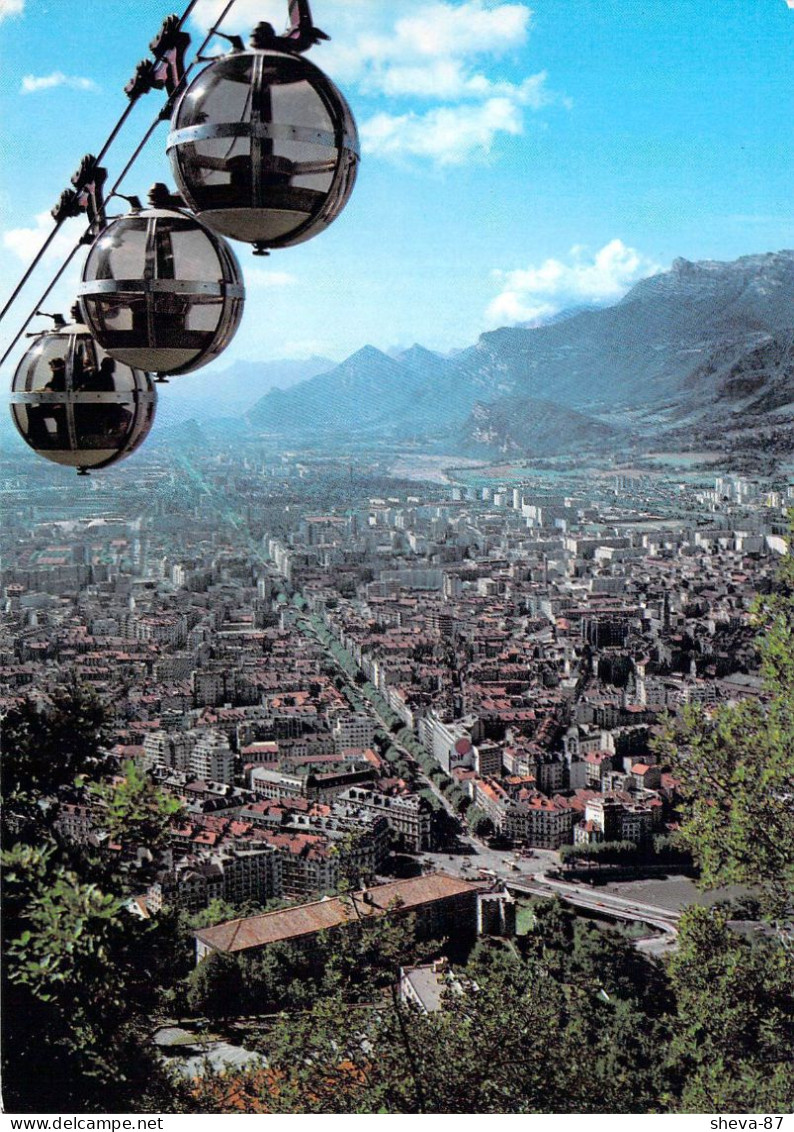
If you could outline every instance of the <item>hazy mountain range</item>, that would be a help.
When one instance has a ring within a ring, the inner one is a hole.
[[[181,403],[187,411],[204,415],[208,411],[225,416],[242,414],[273,388],[286,388],[334,368],[335,362],[327,358],[315,356],[307,359],[294,360],[288,359],[266,362],[238,361],[223,371],[212,366],[196,371],[183,379],[173,378],[173,385],[178,385]]]
[[[731,263],[675,261],[670,271],[643,280],[613,307],[577,309],[540,327],[505,328],[482,335],[476,345],[446,358],[418,346],[393,357],[367,345],[342,363],[285,389],[270,389],[245,415],[260,432],[299,440],[312,437],[419,439],[441,448],[539,456],[589,448],[646,448],[661,444],[683,449],[718,441],[728,447],[763,446],[779,453],[794,450],[794,250],[743,257]]]

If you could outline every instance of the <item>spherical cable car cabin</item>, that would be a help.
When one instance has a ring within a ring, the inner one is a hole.
[[[231,341],[241,321],[245,294],[240,267],[228,243],[186,212],[171,208],[137,209],[111,222],[99,235],[88,253],[79,294],[80,310],[87,326],[103,349],[118,361],[160,376],[183,374],[202,367],[217,358]]]
[[[253,244],[257,252],[299,244],[324,230],[341,213],[354,188],[359,157],[358,135],[352,113],[343,96],[326,74],[301,56],[266,48],[277,40],[261,30],[270,25],[261,25],[254,37],[254,50],[233,52],[210,63],[180,96],[175,108],[167,145],[174,178],[188,206],[212,229],[230,238]]]
[[[117,362],[96,344],[87,327],[79,323],[67,324],[59,317],[54,328],[38,335],[19,363],[12,383],[11,402],[12,418],[23,439],[36,453],[58,464],[77,468],[81,474],[117,463],[137,449],[151,430],[156,408],[156,390],[148,374]]]

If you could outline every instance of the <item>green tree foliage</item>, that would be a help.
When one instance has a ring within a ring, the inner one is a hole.
[[[680,725],[670,725],[658,749],[672,764],[686,804],[686,818],[680,834],[700,866],[702,884],[712,886],[746,882],[760,888],[766,914],[784,919],[794,900],[794,650],[794,557],[785,555],[774,592],[757,603],[756,613],[763,630],[759,641],[767,699],[717,707],[710,717],[695,709],[687,710]]]
[[[485,941],[445,994],[441,1011],[425,1015],[401,1001],[394,986],[406,941],[398,921],[370,921],[360,935],[334,936],[323,959],[327,977],[305,1008],[282,1018],[266,1038],[267,1069],[205,1082],[200,1091],[201,1110],[285,1113],[606,1113],[787,1111],[793,1084],[789,1042],[794,1016],[791,994],[792,956],[775,936],[751,944],[730,931],[720,914],[698,908],[688,911],[681,923],[681,943],[667,970],[639,954],[627,941],[571,914],[558,900],[540,903],[524,957]]]
[[[319,953],[322,970],[323,987],[325,995],[341,993],[348,1002],[373,1001],[384,989],[393,987],[395,973],[408,958],[424,958],[439,950],[440,944],[432,941],[420,944],[415,939],[415,920],[413,916],[399,915],[400,901],[393,902],[389,915],[373,917],[368,915],[368,906],[352,893],[343,899],[347,907],[348,922],[342,930],[324,934]]]
[[[427,1016],[401,1001],[396,992],[372,1006],[350,1003],[343,987],[314,1004],[310,1012],[282,1021],[267,1040],[269,1072],[243,1075],[235,1080],[236,1106],[248,1111],[293,1113],[494,1113],[647,1111],[652,1101],[655,1074],[652,1035],[630,1008],[558,983],[540,969],[503,952],[485,953],[481,961],[463,974],[459,989],[449,988],[445,1009]],[[228,1111],[229,1081],[217,1111]],[[210,1112],[213,1101],[204,1094],[201,1101]]]
[[[52,818],[57,812],[57,798],[105,771],[105,713],[91,691],[73,686],[54,694],[51,710],[40,714],[31,700],[8,713],[4,725],[3,784],[5,817],[2,900],[4,937],[2,1040],[4,1101],[8,1109],[23,1112],[102,1111],[168,1111],[170,1092],[150,1049],[148,1020],[174,973],[169,924],[142,921],[127,908],[117,872],[71,843],[60,843],[52,836]]]
[[[578,860],[593,860],[605,863],[620,863],[626,861],[632,861],[639,858],[641,854],[640,848],[634,841],[613,841],[597,843],[576,845],[563,845],[560,850],[560,859],[563,864]]]
[[[103,751],[106,741],[104,710],[92,690],[80,685],[74,684],[54,692],[48,710],[41,710],[36,702],[28,698],[7,712],[2,723],[3,753],[0,765],[0,786],[2,790],[2,809],[6,834],[16,837],[26,834],[35,840],[37,833],[46,822],[44,800],[54,797],[61,787],[71,787],[85,776],[98,773],[105,760]],[[53,817],[56,809],[51,806],[50,812]]]
[[[299,1010],[307,1007],[322,994],[323,976],[322,966],[317,957],[311,960],[289,945],[278,944],[258,953],[227,956],[219,953],[210,955],[191,971],[184,984],[184,1006],[191,1013],[216,1019],[241,1016],[274,1014],[282,1010]]]
[[[358,888],[372,880],[372,872],[365,873],[360,863],[361,849],[368,839],[367,830],[362,829],[349,831],[333,845],[329,854],[338,859],[340,886],[340,890]]]
[[[453,807],[459,813],[464,813],[471,806],[471,800],[461,786],[451,780],[447,780],[442,789],[444,795]]]
[[[304,1025],[302,1034],[314,1056],[306,1067],[288,1060],[287,1047],[276,1045],[274,1063],[284,1078],[284,1094],[274,1099],[273,1111],[329,1111],[325,1107],[335,1094],[343,1101],[341,1111],[407,1113],[516,1112],[537,1111],[548,1090],[550,1076],[547,1052],[550,1045],[559,1045],[561,996],[541,998],[526,984],[525,993],[510,993],[507,982],[518,974],[499,972],[486,976],[480,989],[456,1003],[457,1009],[426,1017],[397,1001],[381,1012],[354,1012],[343,1031],[337,1018],[314,1014]],[[286,1099],[291,1109],[280,1107]]]
[[[428,786],[419,790],[420,796],[431,810],[436,813],[442,810],[444,807],[436,795]]]
[[[685,867],[692,864],[692,855],[678,835],[654,837],[651,843],[640,844],[630,841],[615,841],[576,845],[562,845],[559,851],[561,863],[570,864],[580,861],[593,861],[603,864],[658,864],[667,863]]]
[[[486,838],[493,835],[494,831],[494,827],[493,822],[489,816],[482,811],[479,807],[472,805],[467,810],[465,817],[466,824],[474,835],[481,838]]]
[[[125,1111],[130,1103],[159,1110],[164,1100],[151,1096],[159,1081],[142,1021],[155,1002],[158,973],[149,935],[155,930],[125,912],[121,899],[85,882],[59,862],[55,850],[19,845],[3,853],[5,954],[3,972],[3,1058],[4,1100],[9,1110],[25,1112],[61,1112],[66,1110]]]
[[[616,930],[602,930],[593,922],[575,915],[559,898],[537,902],[534,909],[535,928],[521,939],[522,948],[528,961],[539,965],[542,970],[557,981],[607,1001],[620,1000],[634,1005],[646,1019],[659,1018],[672,1007],[672,1000],[662,967],[656,960],[641,955],[627,939]]]
[[[170,1016],[192,1013],[200,1016],[225,1017],[230,1013],[255,1013],[259,1011],[256,980],[244,971],[241,977],[243,992],[248,989],[246,979],[250,982],[251,996],[244,994],[239,999],[231,998],[225,1003],[216,991],[214,978],[208,977],[213,969],[203,962],[198,968],[195,964],[195,931],[230,920],[256,915],[282,907],[290,902],[272,900],[263,905],[255,901],[245,901],[237,905],[215,898],[206,908],[193,912],[174,906],[164,906],[152,922],[149,942],[156,964],[154,978],[158,987],[158,1006]],[[292,976],[285,967],[283,974],[288,984]],[[218,972],[218,982],[222,982],[225,976]]]
[[[54,998],[58,987],[68,987],[70,992],[80,990],[70,985],[78,963],[92,984],[92,995],[101,997],[103,977],[106,982],[110,937],[119,930],[122,901],[101,891],[94,885],[83,885],[76,875],[61,867],[52,867],[52,852],[18,845],[3,856],[4,882],[9,890],[6,908],[26,927],[21,935],[9,942],[6,953],[9,957],[12,981],[28,987],[35,996],[46,1002]]]
[[[567,959],[573,945],[575,918],[558,897],[552,900],[538,902],[534,910],[534,931],[524,938],[527,954],[542,966],[543,970],[557,978],[562,978],[566,969]]]
[[[311,952],[305,952],[288,944],[276,944],[261,952],[241,953],[234,955],[212,954],[193,970],[186,981],[186,1005],[192,1013],[217,1018],[239,1015],[270,1014],[282,1010],[307,1009],[320,999],[342,995],[347,1003],[372,1002],[391,986],[392,976],[406,956],[430,954],[438,949],[439,944],[431,943],[418,947],[413,941],[413,920],[409,917],[368,917],[364,906],[352,894],[342,898],[348,906],[348,922],[344,929],[322,934]]]
[[[189,977],[186,1002],[189,1008],[193,1013],[214,1018],[221,1018],[244,1013],[246,1003],[243,998],[243,964],[235,957],[217,953],[211,955],[196,967]]]
[[[751,943],[729,929],[721,913],[693,906],[682,916],[678,948],[669,961],[670,986],[678,1004],[669,1052],[679,1097],[676,1103],[681,1112],[788,1112],[794,1091],[794,1061],[792,1057],[792,1035],[794,1031],[794,953],[774,934]]]
[[[107,835],[110,842],[121,846],[123,851],[130,852],[142,845],[155,852],[167,844],[171,825],[183,809],[181,803],[152,782],[148,775],[133,760],[124,762],[120,777],[93,786],[91,791],[98,806],[98,825]]]

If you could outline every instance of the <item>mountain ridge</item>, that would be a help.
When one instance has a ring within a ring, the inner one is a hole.
[[[251,408],[246,419],[257,428],[280,435],[367,436],[396,439],[425,436],[431,443],[444,440],[530,455],[540,447],[567,450],[582,444],[589,434],[605,443],[625,443],[626,432],[600,419],[617,411],[668,413],[667,427],[656,423],[648,434],[678,436],[689,420],[701,433],[710,418],[716,426],[734,412],[777,413],[776,425],[794,433],[794,411],[786,417],[794,378],[794,250],[747,255],[731,262],[675,260],[670,270],[639,281],[615,305],[574,310],[539,327],[503,327],[482,334],[474,345],[446,358],[417,344],[393,357],[366,345],[336,367],[286,390],[271,391]],[[546,423],[548,433],[540,435],[534,421],[539,414]]]

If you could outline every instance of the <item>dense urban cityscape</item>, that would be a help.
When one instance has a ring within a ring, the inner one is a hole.
[[[52,690],[70,678],[92,687],[112,712],[112,750],[120,760],[134,760],[188,803],[189,820],[178,832],[174,867],[149,889],[199,907],[213,896],[311,896],[335,889],[345,858],[331,848],[353,830],[361,832],[357,863],[363,875],[381,872],[392,832],[411,853],[433,848],[443,834],[442,807],[526,847],[549,849],[615,840],[646,844],[675,820],[675,779],[661,769],[651,743],[663,713],[761,695],[751,603],[768,586],[785,545],[786,509],[794,495],[731,474],[679,480],[665,473],[605,473],[588,481],[574,474],[487,482],[470,472],[471,486],[396,482],[375,496],[334,461],[295,456],[241,467],[228,456],[205,461],[195,486],[177,501],[157,466],[124,486],[130,500],[156,482],[158,499],[149,513],[122,519],[103,484],[50,519],[45,495],[7,507],[4,589],[3,707],[24,693],[46,703]],[[59,819],[72,837],[90,838],[94,816],[85,798],[75,797]],[[351,499],[336,505],[341,481]]]
[[[311,951],[362,906],[367,916],[400,909],[411,914],[413,944],[402,958],[400,997],[425,1012],[440,1010],[450,969],[411,960],[422,939],[442,940],[447,956],[462,963],[478,938],[520,946],[540,907],[561,896],[567,908],[630,932],[628,946],[649,961],[674,949],[682,907],[695,893],[692,855],[678,837],[684,799],[659,737],[687,709],[768,700],[759,668],[754,601],[771,590],[781,561],[794,489],[736,474],[660,466],[574,470],[448,462],[403,450],[372,460],[314,452],[242,456],[215,446],[215,453],[151,456],[133,468],[122,486],[96,477],[68,500],[35,469],[4,467],[2,709],[13,716],[23,705],[47,718],[68,687],[102,706],[105,772],[160,804],[161,822],[112,825],[113,797],[86,777],[60,783],[52,799],[52,837],[100,860],[125,895],[126,917],[189,916],[197,970],[213,955],[246,960],[285,944]],[[738,921],[758,918],[746,889],[729,890],[726,914]],[[221,1043],[218,1064],[225,1073],[254,1053]],[[199,1014],[211,1014],[211,996],[198,996]],[[243,1009],[227,998],[222,1013]]]

